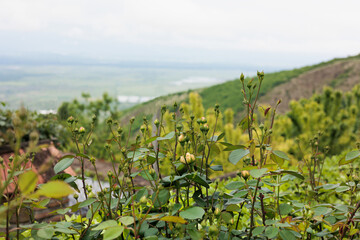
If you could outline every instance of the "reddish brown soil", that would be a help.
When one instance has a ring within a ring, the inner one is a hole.
[[[326,66],[318,68],[300,75],[288,82],[275,87],[264,96],[259,99],[260,104],[271,104],[275,102],[280,98],[282,101],[278,108],[278,112],[283,113],[289,110],[289,104],[291,100],[298,100],[302,98],[309,98],[315,93],[321,92],[324,86],[328,85],[329,86],[334,85],[334,89],[345,91],[351,90],[353,86],[360,83],[360,60],[353,60],[349,61],[342,61]],[[336,83],[335,79],[339,79]]]

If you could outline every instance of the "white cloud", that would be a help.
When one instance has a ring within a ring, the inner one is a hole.
[[[70,0],[59,1],[55,0],[12,0],[0,2],[0,31],[21,32],[29,32],[54,35],[64,38],[68,41],[82,42],[93,41],[101,42],[110,39],[118,44],[129,43],[141,46],[155,46],[197,48],[208,50],[235,50],[300,53],[309,52],[317,53],[352,54],[359,51],[360,31],[357,31],[360,21],[358,14],[360,7],[360,1],[289,1],[285,0],[279,1],[241,1],[231,0],[227,1],[201,0],[194,1],[188,0],[177,1],[159,0],[152,1],[144,0],[128,0],[124,1],[114,0],[92,1],[80,0],[76,1]]]

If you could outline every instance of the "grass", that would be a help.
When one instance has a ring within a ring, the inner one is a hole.
[[[241,87],[239,79],[235,79],[235,80],[209,87],[202,90],[200,94],[203,99],[204,108],[208,108],[213,106],[217,103],[221,105],[222,109],[233,108],[234,112],[239,112],[243,110],[243,104],[234,104],[243,101],[241,90]],[[335,63],[341,61],[347,60],[360,59],[360,55],[356,55],[356,56],[345,58],[334,59],[326,62],[322,62],[318,64],[295,69],[291,70],[283,71],[272,73],[265,73],[265,78],[262,87],[260,91],[260,96],[262,96],[271,89],[281,84],[285,83],[298,76],[309,71]],[[247,78],[248,80],[251,78]]]

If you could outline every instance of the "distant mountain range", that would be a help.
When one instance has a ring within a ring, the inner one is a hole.
[[[250,65],[246,66],[242,64],[230,63],[224,63],[188,62],[150,61],[126,61],[118,59],[100,59],[83,57],[79,56],[75,56],[56,54],[23,54],[19,55],[0,55],[0,65],[66,65],[79,66],[83,65],[90,66],[88,65],[101,66],[113,66],[127,68],[161,68],[184,69],[242,69],[245,71],[256,71],[256,66],[252,66]],[[270,71],[274,71],[277,69],[273,67],[269,67],[268,70]]]

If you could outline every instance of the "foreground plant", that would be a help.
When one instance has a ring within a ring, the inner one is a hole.
[[[347,179],[342,182],[332,183],[324,182],[324,165],[328,148],[322,147],[315,137],[311,142],[311,153],[298,160],[304,165],[291,166],[291,160],[287,154],[274,148],[272,143],[276,110],[281,101],[277,102],[274,107],[262,107],[258,105],[259,93],[264,80],[264,72],[258,72],[256,80],[245,81],[244,75],[240,77],[246,114],[238,126],[248,135],[248,141],[231,143],[225,141],[225,134],[216,129],[221,118],[220,106],[216,105],[212,111],[213,121],[205,116],[196,118],[193,114],[175,103],[172,108],[162,107],[153,123],[145,117],[138,136],[132,138],[131,134],[135,118],[130,119],[128,134],[119,123],[110,117],[106,122],[111,136],[104,144],[108,157],[112,164],[112,170],[108,172],[106,179],[108,186],[104,186],[96,166],[97,158],[88,153],[92,146],[96,117],[92,117],[92,125],[83,127],[74,117],[68,117],[68,125],[77,150],[76,154],[66,155],[55,165],[56,179],[62,179],[83,194],[80,198],[78,192],[74,197],[77,203],[56,212],[64,215],[65,220],[57,223],[35,223],[29,226],[17,226],[18,238],[99,239],[277,239],[357,239],[359,235],[358,223],[360,219],[359,208],[359,179],[356,173],[356,161],[360,156],[359,149],[349,152],[339,163],[346,166]],[[230,152],[229,159],[238,175],[226,181],[215,180],[210,177],[212,172],[222,172],[223,168],[218,159],[223,152]],[[85,169],[85,161],[91,161],[101,191],[93,193],[93,186],[86,184]],[[62,172],[72,164],[76,158],[81,162],[81,175],[77,177],[70,176]],[[34,194],[42,189],[35,191],[36,186],[32,188],[22,187],[20,195],[30,192]],[[147,181],[146,186],[141,187],[136,184],[137,178]],[[19,178],[25,178],[33,173],[25,172]],[[78,188],[74,183],[78,178],[82,182]]]

